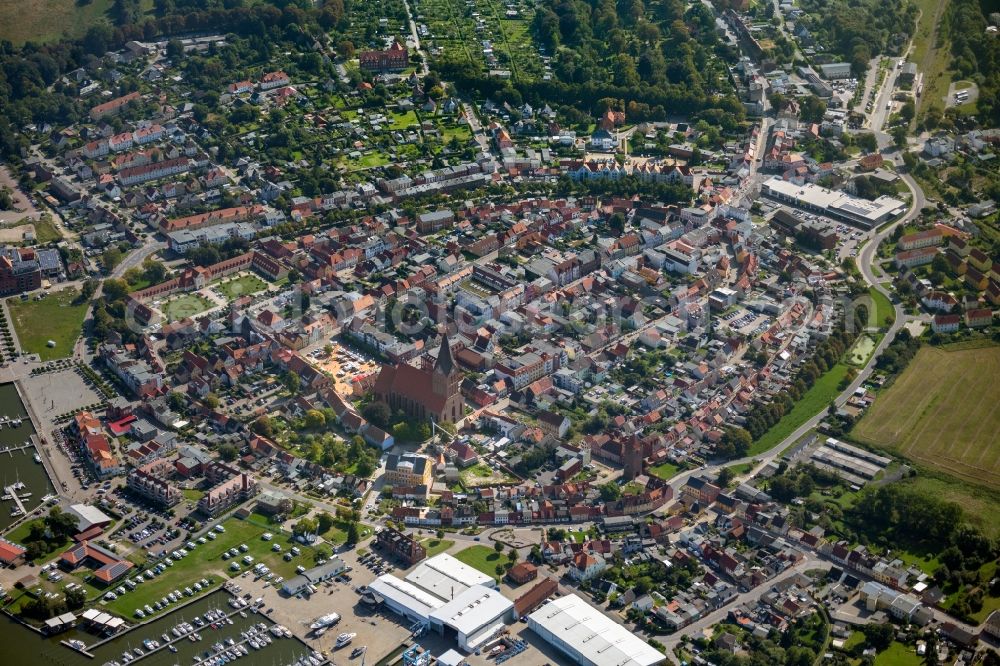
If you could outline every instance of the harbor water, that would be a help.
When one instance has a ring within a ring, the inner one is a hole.
[[[0,639],[5,647],[2,663],[16,665],[52,664],[58,666],[101,666],[115,662],[123,664],[123,653],[128,652],[138,658],[130,661],[137,666],[188,666],[206,664],[214,652],[213,646],[227,643],[230,638],[237,644],[244,642],[243,634],[263,622],[269,628],[273,625],[264,614],[245,611],[245,618],[238,614],[231,615],[232,624],[220,623],[217,629],[207,625],[194,628],[202,640],[192,641],[185,637],[176,641],[171,629],[182,622],[194,624],[194,619],[215,608],[228,614],[234,612],[227,602],[232,596],[220,590],[145,625],[133,629],[91,649],[92,659],[63,645],[61,641],[78,640],[91,647],[102,639],[81,627],[50,637],[41,636],[6,617],[0,618]],[[276,638],[270,631],[264,630],[272,642],[257,649],[248,648],[248,654],[229,661],[233,666],[289,666],[310,653],[310,648],[296,638]],[[164,633],[173,641],[176,653],[162,647],[149,654],[143,641],[154,640],[164,645]],[[136,647],[144,656],[136,655]],[[233,657],[233,649],[227,650]]]
[[[54,492],[53,488],[42,464],[35,461],[37,450],[34,446],[30,446],[35,430],[14,384],[8,383],[0,385],[0,478],[3,488],[19,483],[25,484],[17,492],[26,511],[30,512],[40,504],[44,496]],[[16,503],[11,499],[0,501],[0,530],[4,530],[17,520],[18,516],[11,514]]]

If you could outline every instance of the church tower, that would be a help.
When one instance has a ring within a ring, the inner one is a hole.
[[[624,466],[622,481],[630,481],[644,473],[643,465],[644,461],[642,442],[637,438],[633,436],[624,444],[623,451],[623,468]]]
[[[431,390],[434,395],[443,398],[444,406],[441,416],[443,421],[456,422],[464,416],[463,403],[460,392],[460,386],[462,375],[454,362],[447,333],[443,333],[441,344],[435,365],[431,374]]]

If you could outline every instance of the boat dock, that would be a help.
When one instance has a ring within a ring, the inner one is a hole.
[[[34,449],[34,442],[28,441],[20,446],[10,447],[6,447],[0,452],[9,454],[12,458],[15,452],[24,452],[26,455],[29,449]]]
[[[190,641],[193,634],[198,632],[197,630],[190,633],[184,633],[177,637],[175,637],[165,643],[161,642],[158,647],[151,650],[145,650],[143,654],[137,656],[128,662],[129,666],[137,663],[145,658],[169,649],[170,646],[181,641]],[[239,608],[228,612],[220,608],[220,610],[223,614],[218,622],[224,622],[231,617],[251,609],[250,608]],[[119,634],[109,639],[121,638],[122,634]],[[241,645],[248,641],[245,639],[236,644]],[[88,649],[93,649],[104,642],[103,641]],[[209,629],[207,625],[202,629]],[[156,639],[157,637],[151,637]]]
[[[16,504],[16,514],[13,510],[11,515],[22,515],[27,514],[21,498],[17,493],[24,488],[24,484],[18,481],[17,483],[4,487],[4,494],[3,499],[10,499]]]

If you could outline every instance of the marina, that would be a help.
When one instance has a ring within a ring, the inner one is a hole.
[[[233,662],[250,665],[261,664],[315,666],[326,662],[320,655],[312,655],[311,649],[294,637],[288,629],[270,622],[258,606],[245,600],[235,604],[229,593],[219,590],[155,620],[87,648],[94,658],[90,663],[103,666],[125,666],[130,663],[154,666],[172,666],[176,664],[189,664],[199,666],[219,666]],[[318,661],[314,664],[310,657]]]
[[[5,529],[26,514],[36,509],[54,490],[41,459],[41,452],[36,446],[38,439],[14,383],[0,385],[0,465],[0,486],[3,490],[0,499],[6,508],[0,509],[0,529]]]
[[[145,666],[221,666],[232,662],[240,666],[320,666],[328,661],[294,636],[288,629],[270,621],[265,613],[248,603],[233,610],[228,603],[233,597],[225,591],[219,590],[168,614],[104,640],[88,630],[82,623],[67,632],[51,637],[41,635],[6,617],[0,618],[0,638],[8,647],[5,651],[10,663],[21,664],[36,663],[63,666],[122,666],[137,664]]]

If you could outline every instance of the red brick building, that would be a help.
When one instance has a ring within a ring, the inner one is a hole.
[[[444,334],[436,363],[431,371],[404,363],[382,368],[373,388],[376,400],[385,403],[391,410],[399,410],[416,419],[452,423],[459,421],[464,416],[464,407],[460,389],[462,375],[453,360],[448,337]]]
[[[400,71],[409,66],[407,49],[397,39],[388,50],[375,50],[362,52],[359,56],[359,62],[361,70],[372,72],[385,72]]]

